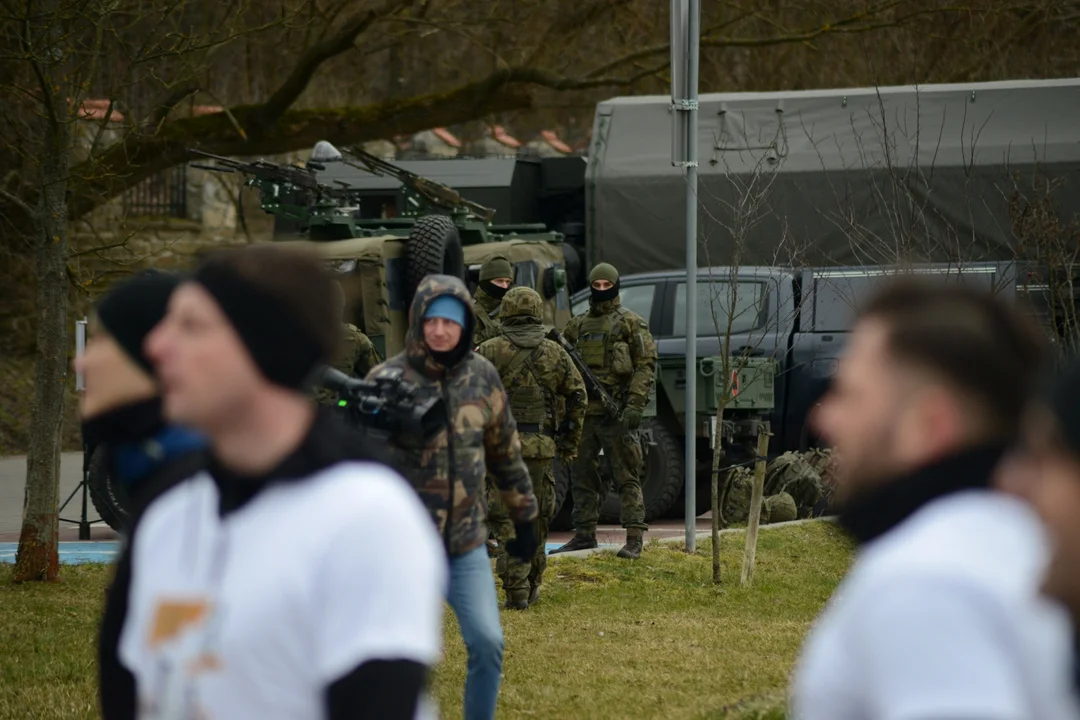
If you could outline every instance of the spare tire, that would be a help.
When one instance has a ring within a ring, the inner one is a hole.
[[[449,217],[441,215],[427,215],[417,219],[410,233],[405,254],[404,288],[409,303],[422,279],[429,274],[444,274],[463,279],[465,271],[463,250],[458,232],[453,222]]]
[[[90,499],[100,518],[111,528],[119,533],[125,533],[131,518],[131,500],[125,488],[109,467],[108,452],[106,445],[98,445],[92,452],[88,470],[88,484]]]
[[[642,476],[642,491],[645,508],[645,521],[650,522],[663,517],[681,494],[684,478],[683,446],[678,437],[663,425],[658,417],[643,419],[642,428],[651,430],[655,445],[649,448]],[[600,522],[619,524],[621,501],[612,481],[607,498],[601,505]]]

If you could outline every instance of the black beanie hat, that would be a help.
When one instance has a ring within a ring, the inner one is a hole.
[[[192,279],[210,293],[239,336],[254,362],[266,379],[278,386],[303,391],[313,379],[315,371],[332,360],[334,347],[328,347],[302,324],[296,314],[274,294],[243,277],[228,261],[218,263],[212,259],[199,266]],[[328,316],[337,312],[339,324],[341,308],[333,300],[333,290],[327,282]]]
[[[144,339],[165,316],[170,296],[182,279],[176,275],[154,270],[145,270],[116,285],[100,300],[95,309],[95,313],[100,324],[108,333],[135,362],[149,373],[153,374],[152,365],[143,352]]]

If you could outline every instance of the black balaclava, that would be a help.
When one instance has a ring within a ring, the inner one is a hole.
[[[619,273],[615,267],[607,263],[600,263],[590,272],[589,279],[592,303],[597,304],[613,300],[619,296]],[[612,283],[612,287],[605,290],[598,290],[591,285],[598,280],[606,280]]]

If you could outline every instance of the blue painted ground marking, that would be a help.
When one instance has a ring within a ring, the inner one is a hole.
[[[112,563],[116,558],[119,551],[119,541],[67,541],[59,543],[59,559],[61,564],[104,563]],[[0,564],[7,563],[14,563],[18,543],[12,542],[0,543]]]
[[[111,563],[115,560],[119,552],[120,543],[116,541],[66,541],[59,543],[59,559],[62,564],[103,563]],[[18,544],[14,542],[0,542],[0,564],[14,564]],[[547,553],[561,546],[561,543],[549,543],[544,547]],[[601,549],[618,549],[618,544],[600,544]]]

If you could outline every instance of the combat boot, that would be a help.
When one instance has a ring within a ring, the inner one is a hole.
[[[534,584],[530,586],[530,592],[528,598],[528,604],[530,607],[538,602],[540,598],[541,590],[541,586],[538,584]]]
[[[563,545],[551,551],[550,554],[554,554],[589,549],[593,549],[598,547],[595,534],[584,535],[580,534],[576,534],[573,538]]]
[[[528,595],[514,593],[516,594],[508,594],[504,607],[506,610],[526,610],[529,606]]]
[[[627,530],[626,544],[617,552],[618,557],[629,559],[639,559],[643,548],[643,535],[641,530]]]

